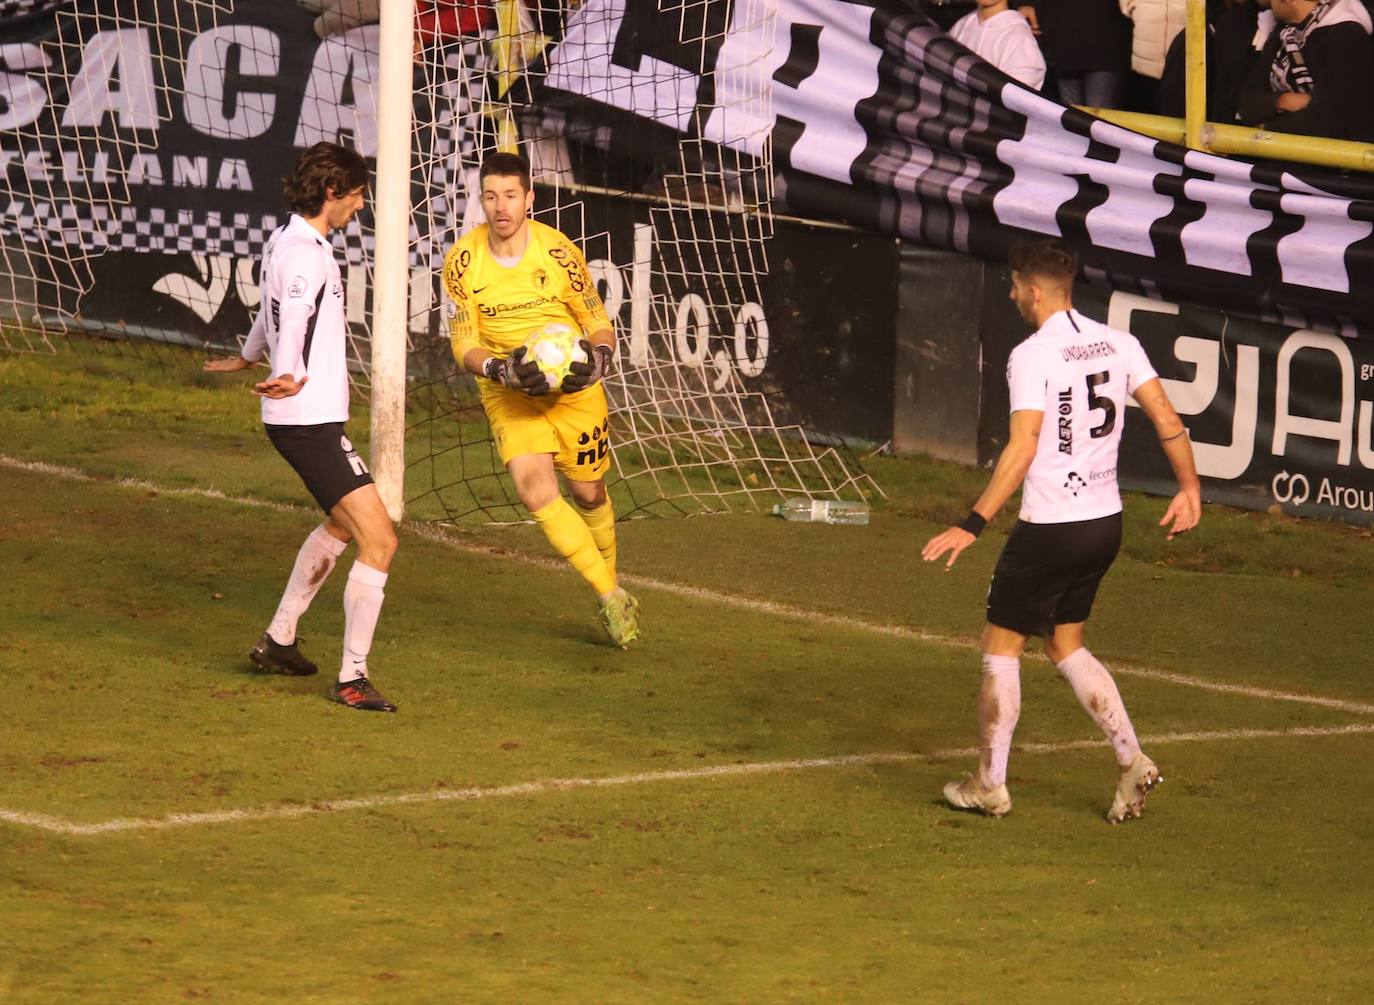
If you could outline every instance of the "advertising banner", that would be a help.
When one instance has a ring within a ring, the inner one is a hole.
[[[1007,247],[1019,240],[1059,236],[1079,253],[1085,279],[1100,287],[1196,303],[1283,323],[1374,337],[1374,180],[1365,175],[1242,162],[1161,143],[1054,102],[1015,82],[958,44],[907,0],[777,0],[776,22],[764,49],[753,21],[751,31],[731,30],[692,63],[659,50],[636,13],[656,0],[588,0],[570,20],[566,40],[549,55],[549,85],[571,94],[600,98],[633,115],[730,147],[747,135],[756,154],[767,135],[786,206],[805,215],[839,218],[929,245],[1005,262]],[[727,25],[738,6],[716,0],[703,5]],[[768,124],[763,131],[741,126],[752,117]],[[770,100],[735,100],[767,93]],[[607,78],[624,85],[606,91]]]
[[[1190,433],[1206,500],[1251,509],[1279,508],[1293,515],[1358,524],[1374,522],[1374,342],[1233,316],[1216,310],[1176,304],[1079,285],[1074,305],[1087,316],[1134,334],[1140,340]],[[1003,322],[984,341],[982,461],[993,460],[1005,442],[1007,418],[1006,361],[1011,348],[1028,334],[1025,324],[998,302]],[[1132,404],[1122,438],[1119,475],[1122,486],[1170,495],[1176,486],[1149,421]],[[1005,298],[1005,281],[987,283],[989,298]]]

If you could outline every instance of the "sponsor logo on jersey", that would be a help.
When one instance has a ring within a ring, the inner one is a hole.
[[[1068,475],[1063,487],[1066,489],[1076,498],[1079,493],[1087,484],[1083,478],[1075,472],[1071,471]]]
[[[335,281],[331,288],[331,295],[335,297],[341,297],[343,292],[343,285],[341,281]]]
[[[503,304],[491,306],[485,304],[479,305],[480,312],[486,317],[495,317],[502,314],[516,312],[534,308],[547,304],[556,303],[558,298],[552,297],[542,297],[516,304]]]
[[[567,272],[570,289],[575,293],[583,293],[587,286],[584,272],[578,262],[574,251],[569,247],[556,247],[549,250],[549,256],[561,267]]]
[[[586,449],[579,449],[576,459],[577,465],[594,464],[606,457],[609,449],[609,422],[605,428],[597,426],[590,433],[584,432],[577,438],[579,446]]]
[[[451,252],[445,259],[443,279],[446,290],[451,298],[456,301],[465,300],[468,295],[461,280],[467,265],[470,260],[470,252],[464,250],[455,255]]]
[[[1062,357],[1065,361],[1079,361],[1090,360],[1117,355],[1116,349],[1109,343],[1105,341],[1100,341],[1091,344],[1066,346],[1060,348]]]
[[[1072,388],[1065,388],[1058,393],[1058,449],[1061,454],[1072,455],[1073,451],[1072,416]]]
[[[287,296],[296,299],[302,298],[306,294],[307,284],[305,278],[298,275],[291,280],[286,289]]]
[[[1090,472],[1088,478],[1089,483],[1103,482],[1110,479],[1114,480],[1117,473],[1116,467],[1112,467],[1104,470]]]

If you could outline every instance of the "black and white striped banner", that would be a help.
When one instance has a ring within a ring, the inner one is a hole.
[[[779,0],[768,49],[753,18],[747,31],[732,30],[743,1],[709,3],[723,29],[680,58],[667,57],[638,10],[658,7],[657,0],[590,0],[572,17],[564,42],[549,56],[549,85],[745,152],[760,153],[763,136],[771,136],[780,198],[793,210],[894,232],[913,240],[1001,261],[1013,241],[1044,236],[1061,237],[1079,252],[1085,277],[1101,286],[1240,312],[1284,323],[1374,338],[1374,177],[1251,165],[1158,142],[1048,100],[981,61],[902,0]],[[771,91],[771,102],[731,101],[732,95],[754,95]]]

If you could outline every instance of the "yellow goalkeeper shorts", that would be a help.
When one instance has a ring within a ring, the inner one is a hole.
[[[502,463],[507,465],[514,457],[542,453],[553,454],[556,468],[572,481],[593,481],[603,479],[610,467],[610,442],[607,398],[600,382],[574,394],[551,393],[537,398],[479,377],[480,397],[491,427]]]

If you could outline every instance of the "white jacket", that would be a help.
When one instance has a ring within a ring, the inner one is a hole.
[[[1157,79],[1161,77],[1167,52],[1177,34],[1185,28],[1186,16],[1186,0],[1119,0],[1120,9],[1133,23],[1131,65],[1133,70],[1145,76]]]
[[[1038,90],[1043,86],[1047,65],[1026,19],[1016,11],[1006,10],[980,22],[977,10],[960,19],[949,32],[950,36],[971,50],[983,59],[1026,86]]]

